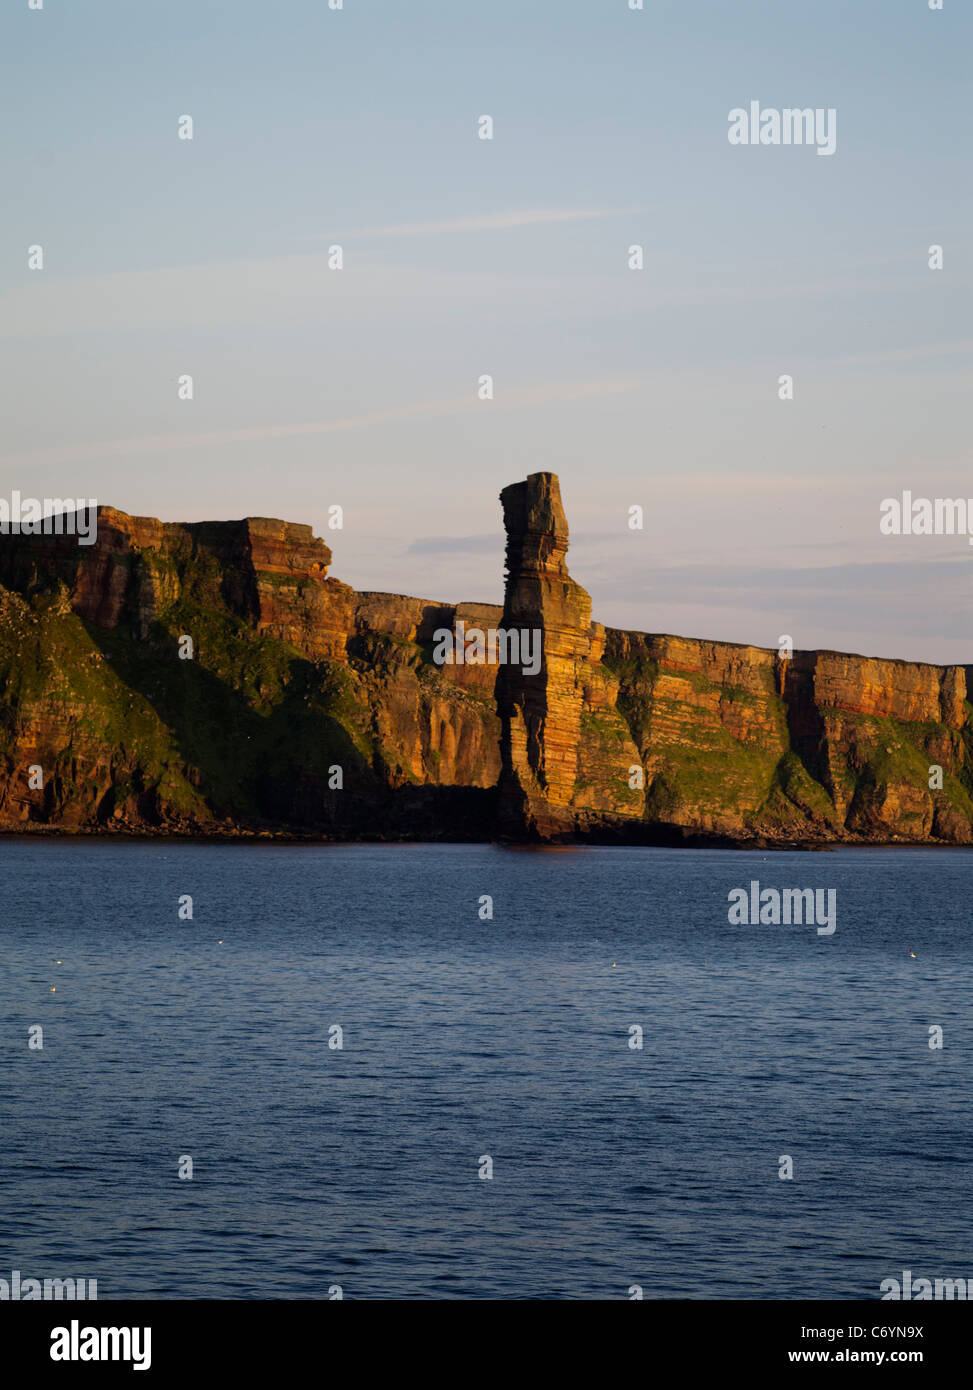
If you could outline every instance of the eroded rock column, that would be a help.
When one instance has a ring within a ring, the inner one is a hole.
[[[568,528],[561,501],[558,480],[553,473],[537,473],[504,489],[500,495],[506,532],[506,586],[502,628],[534,634],[532,641],[541,643],[541,662],[536,674],[526,674],[523,664],[504,664],[499,669],[496,686],[497,709],[501,722],[501,774],[499,783],[498,832],[502,837],[554,839],[570,834],[575,820],[571,808],[577,777],[584,676],[589,654],[591,601],[589,595],[569,577],[565,559],[568,546]]]

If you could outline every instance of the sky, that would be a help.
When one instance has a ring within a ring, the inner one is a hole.
[[[571,530],[570,572],[592,595],[594,617],[612,626],[774,646],[787,633],[795,645],[942,662],[973,662],[973,549],[966,536],[883,536],[879,508],[887,496],[973,497],[970,442],[973,14],[958,0],[931,11],[927,0],[647,0],[639,12],[623,0],[347,0],[335,11],[323,0],[42,0],[8,0],[0,16],[1,168],[6,210],[0,222],[0,496],[79,497],[168,521],[270,515],[311,524],[333,549],[332,574],[356,587],[447,601],[503,601],[502,487],[535,471],[557,472]],[[838,147],[829,157],[808,146],[730,145],[728,113],[753,101],[765,108],[834,108]],[[193,376],[193,400],[178,399],[178,379]],[[943,270],[929,269],[929,246],[943,246]],[[644,269],[629,269],[630,246],[644,247]],[[778,399],[780,376],[793,377],[793,400]],[[44,268],[28,269],[28,247],[40,245]],[[327,529],[331,506],[343,507],[343,529]],[[478,138],[481,116],[493,117],[493,140]],[[629,529],[630,507],[643,507],[643,530]],[[193,140],[177,137],[182,116],[192,116]],[[493,399],[478,398],[482,376],[493,377]]]

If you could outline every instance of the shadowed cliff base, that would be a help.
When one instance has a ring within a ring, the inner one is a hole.
[[[538,472],[500,494],[507,541],[504,607],[355,591],[329,575],[332,551],[305,526],[265,518],[173,525],[100,507],[97,543],[80,547],[72,536],[0,535],[0,830],[75,833],[572,843],[808,847],[842,843],[969,844],[973,839],[973,710],[967,698],[969,668],[883,660],[830,652],[796,651],[786,659],[765,648],[611,629],[591,620],[591,599],[567,572],[568,529],[556,475]],[[541,662],[491,665],[475,635],[492,630],[541,635]],[[457,653],[442,663],[442,633],[448,633]]]

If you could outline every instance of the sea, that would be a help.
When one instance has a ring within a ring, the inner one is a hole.
[[[973,910],[973,850],[846,848],[824,853],[603,847],[528,849],[483,845],[307,844],[3,837],[0,921],[0,1278],[96,1278],[99,1299],[878,1299],[885,1279],[973,1277]],[[729,895],[749,886],[835,890],[835,927],[731,924]]]

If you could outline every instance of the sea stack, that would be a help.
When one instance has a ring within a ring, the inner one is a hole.
[[[500,495],[507,539],[503,628],[540,631],[542,658],[539,672],[527,675],[519,664],[501,666],[496,683],[497,712],[501,723],[501,772],[498,790],[498,834],[501,838],[549,840],[570,836],[575,826],[571,807],[577,780],[585,673],[590,653],[591,601],[588,593],[572,580],[567,570],[568,529],[555,474],[541,471],[505,488]]]

